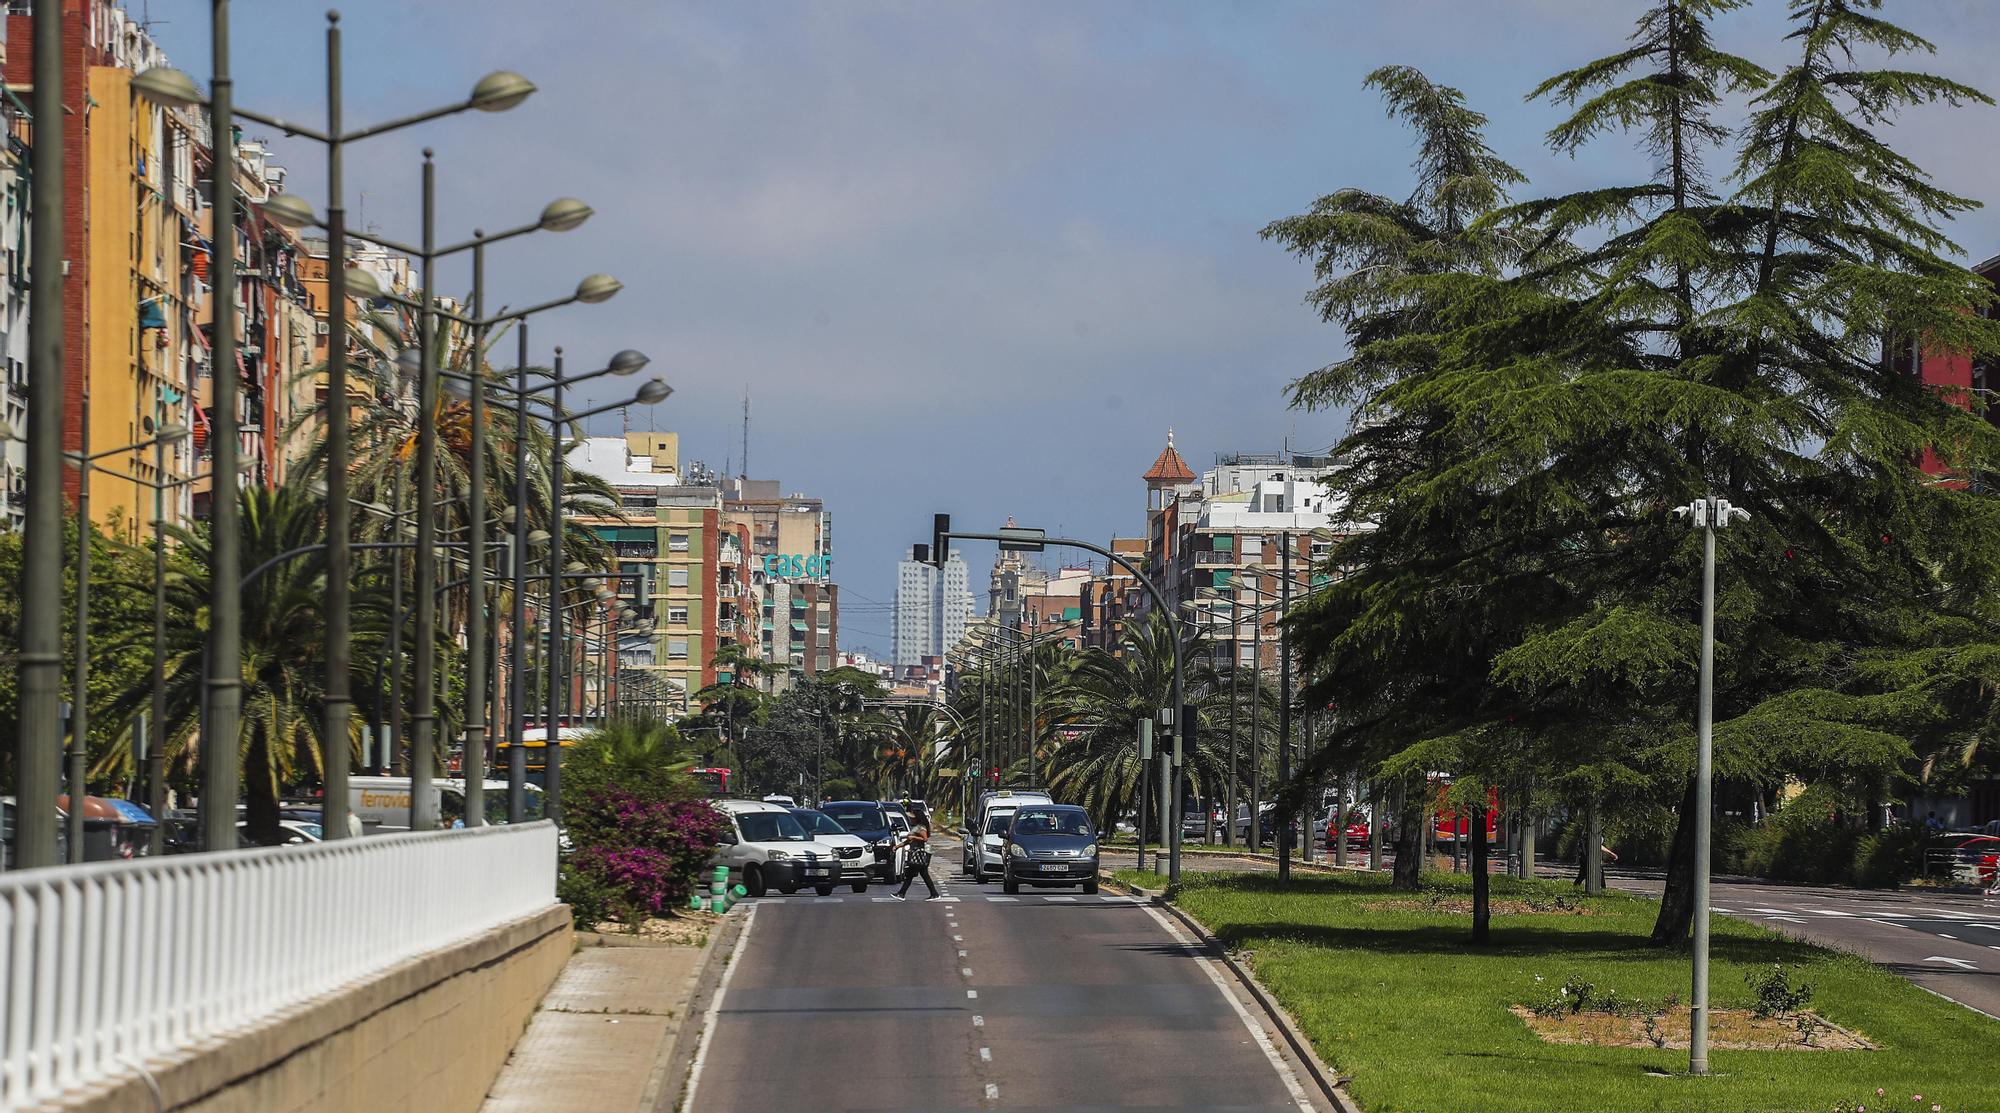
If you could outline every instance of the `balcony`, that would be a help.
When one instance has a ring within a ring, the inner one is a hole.
[[[733,636],[737,630],[737,624],[735,620],[726,618],[717,620],[717,632],[721,635]]]
[[[1196,565],[1232,565],[1239,562],[1238,554],[1232,551],[1197,551],[1194,553]]]

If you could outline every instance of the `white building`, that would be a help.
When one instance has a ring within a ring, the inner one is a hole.
[[[894,607],[891,660],[897,671],[922,665],[924,658],[938,656],[961,640],[974,609],[969,586],[969,569],[956,553],[948,558],[942,569],[909,558],[899,562]]]

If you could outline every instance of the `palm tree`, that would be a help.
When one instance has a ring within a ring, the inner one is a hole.
[[[243,712],[239,737],[234,742],[253,836],[275,836],[278,800],[286,788],[318,780],[321,769],[324,678],[325,553],[315,550],[273,563],[241,591]],[[185,781],[197,754],[210,600],[210,538],[205,529],[170,529],[180,558],[170,565],[165,592],[169,617],[165,647],[166,720],[158,734],[172,772]],[[324,539],[323,505],[294,485],[270,489],[251,488],[241,491],[240,540],[243,570],[253,571],[291,550],[317,545]],[[351,611],[356,662],[367,662],[388,630],[381,589],[363,582],[353,588]],[[150,705],[151,685],[141,678],[114,696],[107,711],[118,721],[129,721]],[[106,653],[150,652],[151,629],[134,626],[113,634],[105,644]],[[129,735],[97,758],[99,773],[121,769],[131,759]],[[152,583],[126,580],[112,590],[150,596]],[[360,726],[357,720],[351,734],[335,744],[357,746]],[[358,667],[350,685],[366,684]]]
[[[1171,704],[1175,627],[1156,611],[1127,629],[1122,655],[1087,649],[1060,679],[1050,698],[1056,741],[1049,747],[1046,765],[1048,786],[1060,797],[1088,807],[1106,830],[1113,829],[1118,818],[1136,807],[1142,771],[1138,755],[1137,725]],[[1184,647],[1187,658],[1196,662],[1186,685],[1186,697],[1194,715],[1192,735],[1183,748],[1183,761],[1191,787],[1202,796],[1214,795],[1227,777],[1227,748],[1218,728],[1228,721],[1230,690],[1226,676],[1208,663],[1207,640],[1199,635]],[[1270,704],[1252,697],[1247,713],[1268,715]]]

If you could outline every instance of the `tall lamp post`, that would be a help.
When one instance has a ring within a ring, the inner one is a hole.
[[[1709,1072],[1708,1051],[1709,1020],[1708,1016],[1712,763],[1713,668],[1715,570],[1715,532],[1735,521],[1748,520],[1749,512],[1713,495],[1672,510],[1703,536],[1702,609],[1697,719],[1698,745],[1695,791],[1695,868],[1690,1053],[1690,1073],[1703,1076]],[[1595,856],[1597,847],[1589,845],[1585,853]]]
[[[323,131],[235,106],[229,69],[229,0],[211,0],[213,75],[208,103],[215,147],[212,199],[217,226],[214,238],[214,363],[228,369],[235,363],[234,141],[231,123],[238,116],[321,142],[327,149],[329,215],[327,399],[327,596],[325,609],[324,778],[326,807],[343,807],[349,762],[345,743],[351,718],[349,605],[351,572],[349,547],[346,239],[343,152],[346,144],[469,110],[502,111],[518,106],[536,87],[521,75],[501,70],[483,77],[465,100],[372,126],[347,131],[343,121],[341,38],[337,12],[329,12],[326,35],[327,123]],[[205,686],[205,729],[218,737],[235,737],[240,703],[240,600],[224,587],[236,583],[239,559],[236,534],[235,374],[219,372],[214,378],[217,488],[211,502],[214,551],[210,659],[215,672]],[[226,850],[235,847],[234,806],[238,778],[232,762],[203,761],[204,847]],[[202,102],[198,91],[185,72],[155,66],[134,77],[132,84],[141,94],[164,104],[190,108]],[[348,824],[322,815],[325,838],[344,838]],[[285,208],[271,214],[284,223]]]
[[[631,375],[650,362],[642,353],[628,349],[617,353],[605,368],[564,378],[561,355],[558,349],[552,381],[528,388],[525,360],[520,369],[515,403],[491,402],[494,407],[516,414],[516,444],[524,443],[526,422],[531,418],[552,423],[554,433],[550,464],[551,513],[549,571],[551,615],[561,614],[561,581],[565,572],[584,571],[567,567],[562,554],[563,525],[561,520],[562,464],[565,452],[564,427],[595,415],[635,405],[651,405],[665,400],[673,391],[661,378],[644,382],[631,398],[576,413],[562,412],[562,388],[608,375]],[[547,717],[544,799],[546,817],[560,821],[560,749],[557,724],[564,695],[561,620],[549,622]],[[510,816],[513,816],[526,761],[517,737],[510,756]],[[531,403],[543,401],[535,396],[545,390],[553,392],[549,413],[534,413]],[[516,615],[523,613],[524,572],[517,565]],[[616,282],[605,276],[592,276],[611,284],[611,290],[593,300],[602,300],[616,290]],[[517,531],[525,518],[517,514]],[[490,389],[505,391],[504,387],[488,384]],[[523,642],[517,638],[517,654]]]
[[[63,366],[63,274],[56,262],[65,255],[65,189],[62,157],[41,160],[30,180],[31,258],[40,264],[29,267],[29,384],[36,403],[29,411],[26,456],[28,491],[24,526],[20,663],[20,711],[16,745],[17,807],[15,862],[26,869],[56,864],[56,800],[60,778],[61,635]],[[34,145],[47,152],[64,150],[65,108],[63,101],[64,19],[58,6],[45,4],[32,29],[32,108]]]

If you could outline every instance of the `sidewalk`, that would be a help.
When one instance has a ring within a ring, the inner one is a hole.
[[[636,1113],[653,1108],[671,1081],[666,1075],[708,947],[580,933],[580,945],[541,1004],[489,1092],[482,1113]]]

